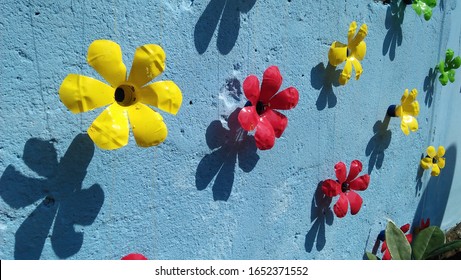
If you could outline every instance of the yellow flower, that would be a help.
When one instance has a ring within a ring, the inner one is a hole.
[[[362,24],[362,25],[356,35],[355,35],[357,28],[357,24],[354,20],[350,26],[348,34],[348,45],[335,41],[331,44],[328,55],[329,63],[333,66],[337,66],[345,61],[346,63],[344,68],[339,78],[339,82],[341,85],[345,85],[351,77],[352,73],[352,65],[355,69],[356,74],[355,78],[357,81],[360,77],[363,71],[360,61],[363,59],[366,54],[366,44],[363,40],[367,35],[368,30],[366,24]]]
[[[401,99],[401,104],[396,107],[395,112],[396,116],[400,117],[401,121],[401,129],[405,135],[409,135],[410,131],[414,132],[418,130],[418,122],[416,118],[419,114],[419,104],[416,98],[418,94],[418,90],[414,89],[409,93],[408,89],[406,89]]]
[[[149,44],[137,48],[135,52],[131,70],[127,78],[127,71],[122,59],[122,51],[118,44],[109,40],[94,40],[88,48],[87,61],[110,85],[90,77],[76,74],[69,74],[63,81],[59,90],[60,99],[69,110],[74,113],[83,113],[104,106],[109,105],[94,121],[88,129],[88,134],[98,147],[109,150],[124,147],[128,143],[130,123],[137,146],[148,147],[160,144],[166,139],[168,131],[161,115],[145,104],[151,105],[172,114],[177,114],[182,102],[182,93],[178,86],[172,81],[159,81],[146,85],[150,81],[163,72],[165,67],[165,53],[159,45]]]
[[[427,149],[427,156],[420,161],[420,165],[423,169],[427,169],[432,168],[431,175],[434,176],[438,176],[440,173],[440,169],[443,169],[445,166],[445,158],[443,157],[445,154],[445,149],[443,146],[439,146],[437,152],[433,146],[429,146]]]

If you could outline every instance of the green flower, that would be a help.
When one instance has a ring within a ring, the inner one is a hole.
[[[423,14],[426,21],[430,20],[430,19],[432,15],[432,10],[437,4],[436,0],[414,0],[412,6],[413,8],[416,12],[419,15]]]
[[[458,69],[461,65],[461,57],[459,56],[453,58],[454,56],[454,51],[451,49],[447,49],[446,53],[445,60],[440,61],[440,62],[436,67],[441,73],[439,77],[439,80],[442,85],[447,85],[449,80],[452,84],[455,80],[455,69]]]

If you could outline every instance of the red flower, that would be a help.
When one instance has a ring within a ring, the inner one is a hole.
[[[121,260],[148,260],[144,255],[137,253],[131,253],[121,258]]]
[[[358,159],[351,162],[350,172],[346,178],[347,169],[346,166],[343,162],[338,162],[335,166],[335,171],[337,180],[328,179],[322,182],[322,189],[325,195],[332,197],[340,195],[339,199],[335,204],[333,210],[337,217],[342,218],[347,214],[349,203],[351,210],[351,214],[354,215],[358,213],[361,207],[363,201],[356,191],[362,191],[368,188],[370,178],[368,174],[363,175],[357,178],[358,174],[362,171],[362,164]]]
[[[420,225],[416,227],[415,228],[413,232],[415,233],[413,234],[419,234],[420,232],[421,231],[426,228],[430,226],[430,218],[427,218],[425,222],[424,219],[421,219]]]
[[[388,250],[386,241],[383,241],[383,243],[381,247],[381,251],[383,254],[382,260],[391,260],[391,256],[389,250]],[[410,223],[409,225],[408,223],[399,228],[402,230],[403,234],[404,233],[408,232],[410,228]],[[405,235],[405,236],[410,244],[412,241],[412,237],[413,237],[411,233]]]
[[[244,130],[249,131],[256,129],[255,137],[256,145],[260,150],[264,150],[272,148],[275,142],[275,137],[279,138],[285,130],[288,121],[287,117],[274,109],[285,110],[292,109],[297,105],[299,98],[299,94],[296,88],[290,87],[278,93],[277,93],[282,83],[282,77],[277,66],[271,66],[264,71],[263,80],[260,89],[258,77],[252,75],[248,76],[243,83],[243,90],[250,104],[249,106],[245,106],[239,113],[238,118],[240,124]]]

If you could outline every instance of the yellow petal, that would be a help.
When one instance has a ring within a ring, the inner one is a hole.
[[[438,158],[437,164],[441,170],[442,169],[445,167],[445,158]]]
[[[128,142],[129,130],[127,112],[126,107],[119,106],[118,104],[114,103],[108,107],[97,117],[89,128],[88,133],[91,138],[99,148],[107,150],[116,149],[125,146]]]
[[[434,158],[436,155],[437,154],[434,146],[429,146],[427,149],[426,154],[427,152],[427,154],[430,158]]]
[[[80,113],[104,106],[114,102],[114,89],[104,83],[90,77],[74,74],[69,74],[63,81],[59,90],[59,96],[64,105],[73,113]]]
[[[116,88],[120,84],[125,81],[126,77],[126,67],[123,62],[122,57],[122,52],[120,46],[116,43],[112,41],[108,40],[95,40],[89,47],[87,57],[88,64],[94,68],[105,80],[109,82],[112,87]]]
[[[348,45],[353,41],[355,33],[356,33],[357,28],[357,24],[354,20],[350,25],[348,32]]]
[[[155,82],[144,87],[140,90],[141,102],[154,106],[169,113],[174,114],[178,112],[182,102],[182,95],[181,91],[177,85],[172,81],[158,81],[160,82]]]
[[[158,45],[152,44],[148,44],[137,48],[135,52],[132,67],[129,76],[128,81],[140,87],[144,85],[149,82],[164,71],[165,66],[165,62],[166,56],[164,50]]]
[[[445,148],[443,146],[439,146],[438,148],[437,155],[439,157],[443,157],[445,154]]]
[[[355,78],[357,80],[359,79],[363,71],[361,64],[358,60],[354,58],[350,58],[351,61],[354,67],[356,75]]]
[[[347,60],[343,70],[339,78],[339,82],[341,85],[345,85],[349,80],[351,76],[352,72],[352,62],[349,60]]]
[[[166,125],[163,121],[163,119],[161,115],[142,103],[138,103],[128,108],[128,114],[134,137],[138,145],[142,147],[148,147],[157,145],[163,142],[166,138],[168,133]]]
[[[409,92],[407,88],[404,92],[404,93],[401,98],[401,103],[402,105],[406,103],[407,98],[409,97]]]
[[[431,168],[433,164],[432,159],[428,157],[423,157],[425,158],[421,159],[420,164],[421,168],[426,169],[427,169]]]
[[[414,132],[418,130],[418,124],[417,119],[412,116],[406,115],[405,114],[402,118],[401,123],[401,129],[404,133],[405,135],[409,135],[410,131]]]
[[[328,55],[329,63],[333,66],[337,66],[342,63],[347,59],[347,46],[339,42],[336,41],[331,44]]]
[[[357,33],[357,35],[351,40],[349,42],[350,47],[353,46],[355,46],[359,44],[364,40],[367,35],[368,31],[368,28],[366,24],[362,24],[360,29]]]
[[[440,168],[438,167],[439,166],[434,164],[432,167],[432,170],[431,175],[434,176],[438,176],[440,173]]]
[[[351,56],[352,56],[359,60],[363,60],[364,56],[365,57],[367,49],[366,45],[367,44],[363,41],[356,46],[351,47]]]

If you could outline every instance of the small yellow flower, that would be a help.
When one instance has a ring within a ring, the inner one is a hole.
[[[363,59],[366,54],[366,44],[363,40],[367,35],[368,30],[366,24],[362,24],[362,25],[356,35],[357,26],[357,22],[353,21],[350,26],[348,33],[348,45],[335,41],[331,44],[328,55],[329,63],[333,66],[337,66],[345,61],[346,63],[344,68],[339,78],[339,82],[341,85],[345,85],[351,77],[352,73],[352,65],[355,69],[356,74],[355,78],[357,81],[360,77],[363,71],[360,61]]]
[[[406,89],[401,99],[401,104],[396,107],[395,112],[396,116],[400,117],[401,121],[401,129],[405,135],[409,135],[410,131],[414,132],[418,130],[418,122],[416,118],[419,114],[420,109],[419,108],[419,104],[416,98],[418,94],[418,90],[414,89],[409,93],[408,89]]]
[[[443,146],[439,146],[437,152],[433,146],[429,146],[427,149],[427,156],[420,161],[420,166],[424,169],[428,169],[432,168],[431,175],[434,176],[438,176],[440,173],[440,169],[443,169],[445,166],[445,158],[443,157],[445,154],[445,149]]]
[[[86,76],[75,74],[69,74],[63,81],[59,90],[60,99],[69,110],[74,113],[83,113],[104,106],[109,105],[94,121],[88,129],[88,134],[98,147],[109,150],[116,149],[125,146],[128,142],[130,125],[137,144],[142,147],[148,147],[160,144],[166,139],[168,131],[161,115],[145,104],[151,105],[172,114],[177,114],[182,102],[182,93],[178,86],[172,81],[159,81],[145,85],[164,71],[166,55],[160,45],[148,44],[137,48],[135,52],[131,70],[127,78],[126,67],[122,60],[122,51],[118,44],[109,40],[95,40],[88,48],[87,61],[110,85]]]

